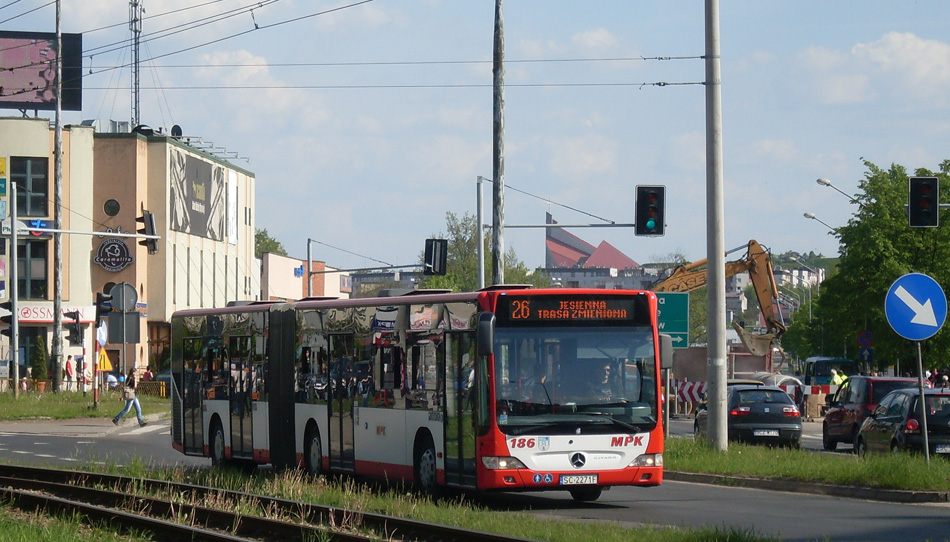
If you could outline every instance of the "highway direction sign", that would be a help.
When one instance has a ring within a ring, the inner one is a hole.
[[[658,304],[658,324],[659,332],[670,335],[672,339],[674,348],[687,348],[689,344],[689,294],[681,292],[657,292]]]
[[[932,277],[917,273],[912,273],[900,277],[892,284],[885,298],[885,311],[888,322],[897,334],[909,340],[919,341],[931,337],[942,327],[947,315],[947,301],[944,291]]]

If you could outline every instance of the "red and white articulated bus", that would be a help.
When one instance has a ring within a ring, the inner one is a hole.
[[[657,334],[657,297],[649,291],[492,288],[470,293],[419,291],[401,296],[345,300],[313,299],[175,312],[172,319],[172,445],[184,454],[211,457],[214,464],[241,462],[303,468],[312,473],[339,472],[409,481],[432,493],[445,486],[475,490],[567,490],[576,500],[597,500],[604,488],[620,485],[653,486],[662,483],[664,446],[659,381],[661,354],[670,357],[668,338]]]

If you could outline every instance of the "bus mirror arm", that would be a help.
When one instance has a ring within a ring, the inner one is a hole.
[[[495,322],[495,316],[493,313],[483,312],[478,314],[476,353],[478,357],[493,355],[494,330]]]
[[[660,369],[673,369],[673,352],[672,337],[667,334],[659,334],[660,344]]]

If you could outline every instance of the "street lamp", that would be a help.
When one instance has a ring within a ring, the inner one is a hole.
[[[852,196],[848,194],[832,184],[831,181],[825,178],[818,178],[816,181],[819,185],[832,188],[833,189],[846,197],[853,203],[858,203],[858,201]]]
[[[815,220],[823,225],[833,232],[837,233],[835,228],[834,228],[825,222],[818,218],[817,218],[815,214],[810,212],[806,212],[803,216],[809,219]]]

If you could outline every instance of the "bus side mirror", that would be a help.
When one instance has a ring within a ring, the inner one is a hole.
[[[493,351],[495,315],[487,312],[483,312],[478,315],[477,330],[476,357],[481,357],[491,355]]]
[[[673,369],[673,348],[672,337],[667,334],[659,334],[660,344],[660,369]]]

